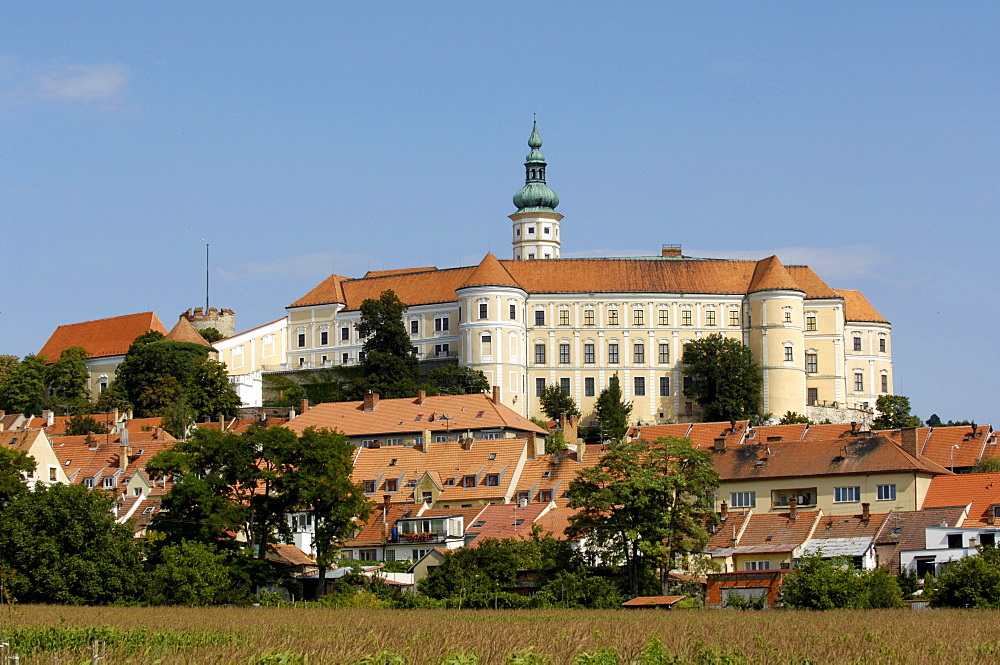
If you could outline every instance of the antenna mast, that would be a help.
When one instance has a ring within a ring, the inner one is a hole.
[[[209,243],[206,243],[206,294],[205,313],[207,316],[209,309],[209,247],[210,247]]]

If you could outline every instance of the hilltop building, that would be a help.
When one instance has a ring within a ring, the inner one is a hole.
[[[481,369],[492,385],[499,386],[501,402],[525,416],[541,415],[538,397],[547,385],[558,385],[574,398],[585,415],[592,412],[598,395],[616,373],[626,400],[633,403],[633,419],[651,423],[698,420],[697,407],[683,392],[682,354],[685,343],[716,332],[748,344],[763,370],[763,411],[779,415],[792,410],[817,420],[858,421],[857,411],[871,412],[878,395],[893,392],[891,326],[858,291],[832,289],[808,266],[784,265],[775,255],[758,261],[703,259],[683,255],[679,246],[664,246],[659,256],[625,258],[563,259],[559,197],[548,187],[541,139],[535,126],[528,141],[524,186],[513,196],[516,211],[508,217],[512,224],[512,260],[500,260],[490,252],[478,265],[447,269],[427,267],[369,272],[358,279],[333,274],[289,306],[285,370],[354,365],[363,359],[363,341],[357,330],[361,302],[391,288],[409,307],[404,320],[417,356]]]

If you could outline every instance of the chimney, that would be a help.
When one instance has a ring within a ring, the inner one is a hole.
[[[578,440],[576,447],[576,461],[579,463],[583,463],[584,461],[586,450],[586,442],[582,440]]]
[[[728,518],[728,506],[727,502],[723,500],[720,507],[720,519],[724,521]]]
[[[492,386],[492,394],[491,401],[496,405],[500,405],[500,388],[497,386]]]
[[[575,415],[562,416],[562,425],[564,437],[567,443],[576,443],[579,439],[579,417]]]
[[[227,429],[224,415],[220,413],[218,417],[218,420],[220,428],[220,433],[224,433]],[[154,438],[156,438],[155,436],[154,434]]]
[[[425,454],[429,450],[432,438],[431,432],[428,428],[422,431],[422,450]]]
[[[300,400],[300,413],[304,414],[309,408],[309,402],[308,398],[304,398]]]
[[[724,437],[719,437],[714,439],[714,450],[719,451],[725,451],[727,447],[726,437],[722,436]]]
[[[51,427],[54,423],[54,412],[47,409],[42,411],[42,416],[46,422],[45,427]]]
[[[907,427],[901,429],[901,446],[906,452],[915,457],[918,457],[917,442],[917,427]]]
[[[423,406],[424,402],[426,398],[426,390],[419,390],[416,403],[419,406]]]
[[[978,435],[978,427],[976,423],[972,421],[971,426],[971,430],[972,438],[976,438]]]
[[[853,420],[850,424],[851,428],[851,434],[853,435],[855,432],[857,427],[857,423]]]
[[[661,246],[661,257],[668,258],[678,258],[682,257],[682,249],[681,245],[669,245],[665,244]]]
[[[380,397],[378,393],[369,392],[364,395],[363,408],[364,412],[373,412],[378,403]]]
[[[788,506],[788,515],[790,520],[793,520],[797,519],[797,497],[793,497],[789,499]]]
[[[460,440],[461,445],[462,449],[467,451],[472,450],[473,446],[474,439],[471,437],[465,437]]]
[[[391,504],[391,495],[387,494],[383,496],[383,512],[382,535],[383,544],[389,542],[389,529],[388,516]]]
[[[736,420],[732,419],[730,421],[730,434],[735,434],[736,432]]]
[[[862,513],[861,520],[864,522],[868,522],[870,519],[870,503],[862,503]]]
[[[126,442],[119,446],[119,469],[124,472],[128,467],[129,461],[129,457],[131,453],[131,448]]]
[[[538,457],[544,453],[544,437],[540,437],[534,432],[527,432],[526,437],[528,449],[528,455],[533,459]]]

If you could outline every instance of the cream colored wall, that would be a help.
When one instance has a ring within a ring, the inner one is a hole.
[[[36,462],[36,469],[28,478],[28,486],[33,489],[36,484],[49,485],[57,483],[64,484],[71,484],[62,465],[52,449],[51,443],[46,434],[42,430],[33,442],[27,453]],[[51,480],[50,471],[55,470],[55,481]]]
[[[260,329],[241,334],[215,344],[221,362],[225,363],[228,375],[233,376],[242,375],[261,370],[277,370],[284,361],[287,336],[284,324],[264,326]]]
[[[100,385],[101,377],[107,376],[107,382],[109,386],[116,376],[117,367],[124,359],[124,355],[102,358],[88,359],[85,363],[88,375],[88,389],[90,392],[91,399],[96,400],[99,396],[101,392]]]
[[[885,513],[891,510],[914,510],[921,505],[929,484],[929,476],[918,475],[916,481],[913,473],[896,472],[892,473],[861,475],[857,474],[847,474],[832,476],[817,476],[782,479],[772,479],[730,480],[722,481],[716,495],[716,507],[720,510],[723,499],[734,510],[740,510],[730,505],[732,493],[754,491],[756,495],[755,513],[774,512],[787,512],[787,506],[771,505],[771,491],[816,488],[817,504],[810,506],[801,506],[802,511],[820,509],[827,515],[850,515],[862,513],[861,503],[869,503],[871,513]],[[856,502],[834,503],[834,487],[860,486],[861,499]],[[877,485],[896,484],[896,501],[878,501],[877,496]]]
[[[769,570],[780,570],[782,564],[786,564],[790,565],[792,561],[792,552],[786,553],[752,554],[737,554],[727,558],[727,572],[746,572],[745,565],[747,562],[760,561],[768,561],[770,566]]]
[[[787,412],[803,413],[806,399],[806,382],[804,358],[804,302],[801,292],[791,291],[768,291],[749,295],[748,301],[751,311],[750,347],[763,372],[762,411],[780,417]],[[792,361],[785,361],[785,347],[792,348]]]

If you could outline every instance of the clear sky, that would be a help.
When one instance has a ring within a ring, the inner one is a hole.
[[[511,196],[521,186],[532,113],[537,113],[550,186],[560,195],[564,256],[657,254],[662,243],[681,243],[687,255],[757,259],[775,253],[786,263],[808,263],[834,288],[860,289],[893,325],[896,392],[910,396],[916,413],[998,425],[997,230],[1000,208],[1000,2],[713,2],[709,3],[483,2],[34,2],[6,3],[0,11],[0,218],[5,252],[0,273],[0,353],[34,354],[58,325],[154,309],[169,328],[186,308],[204,304],[204,244],[212,246],[211,304],[236,310],[238,330],[281,318],[285,308],[331,272],[358,277],[369,269],[476,264],[488,250],[509,259]]]

